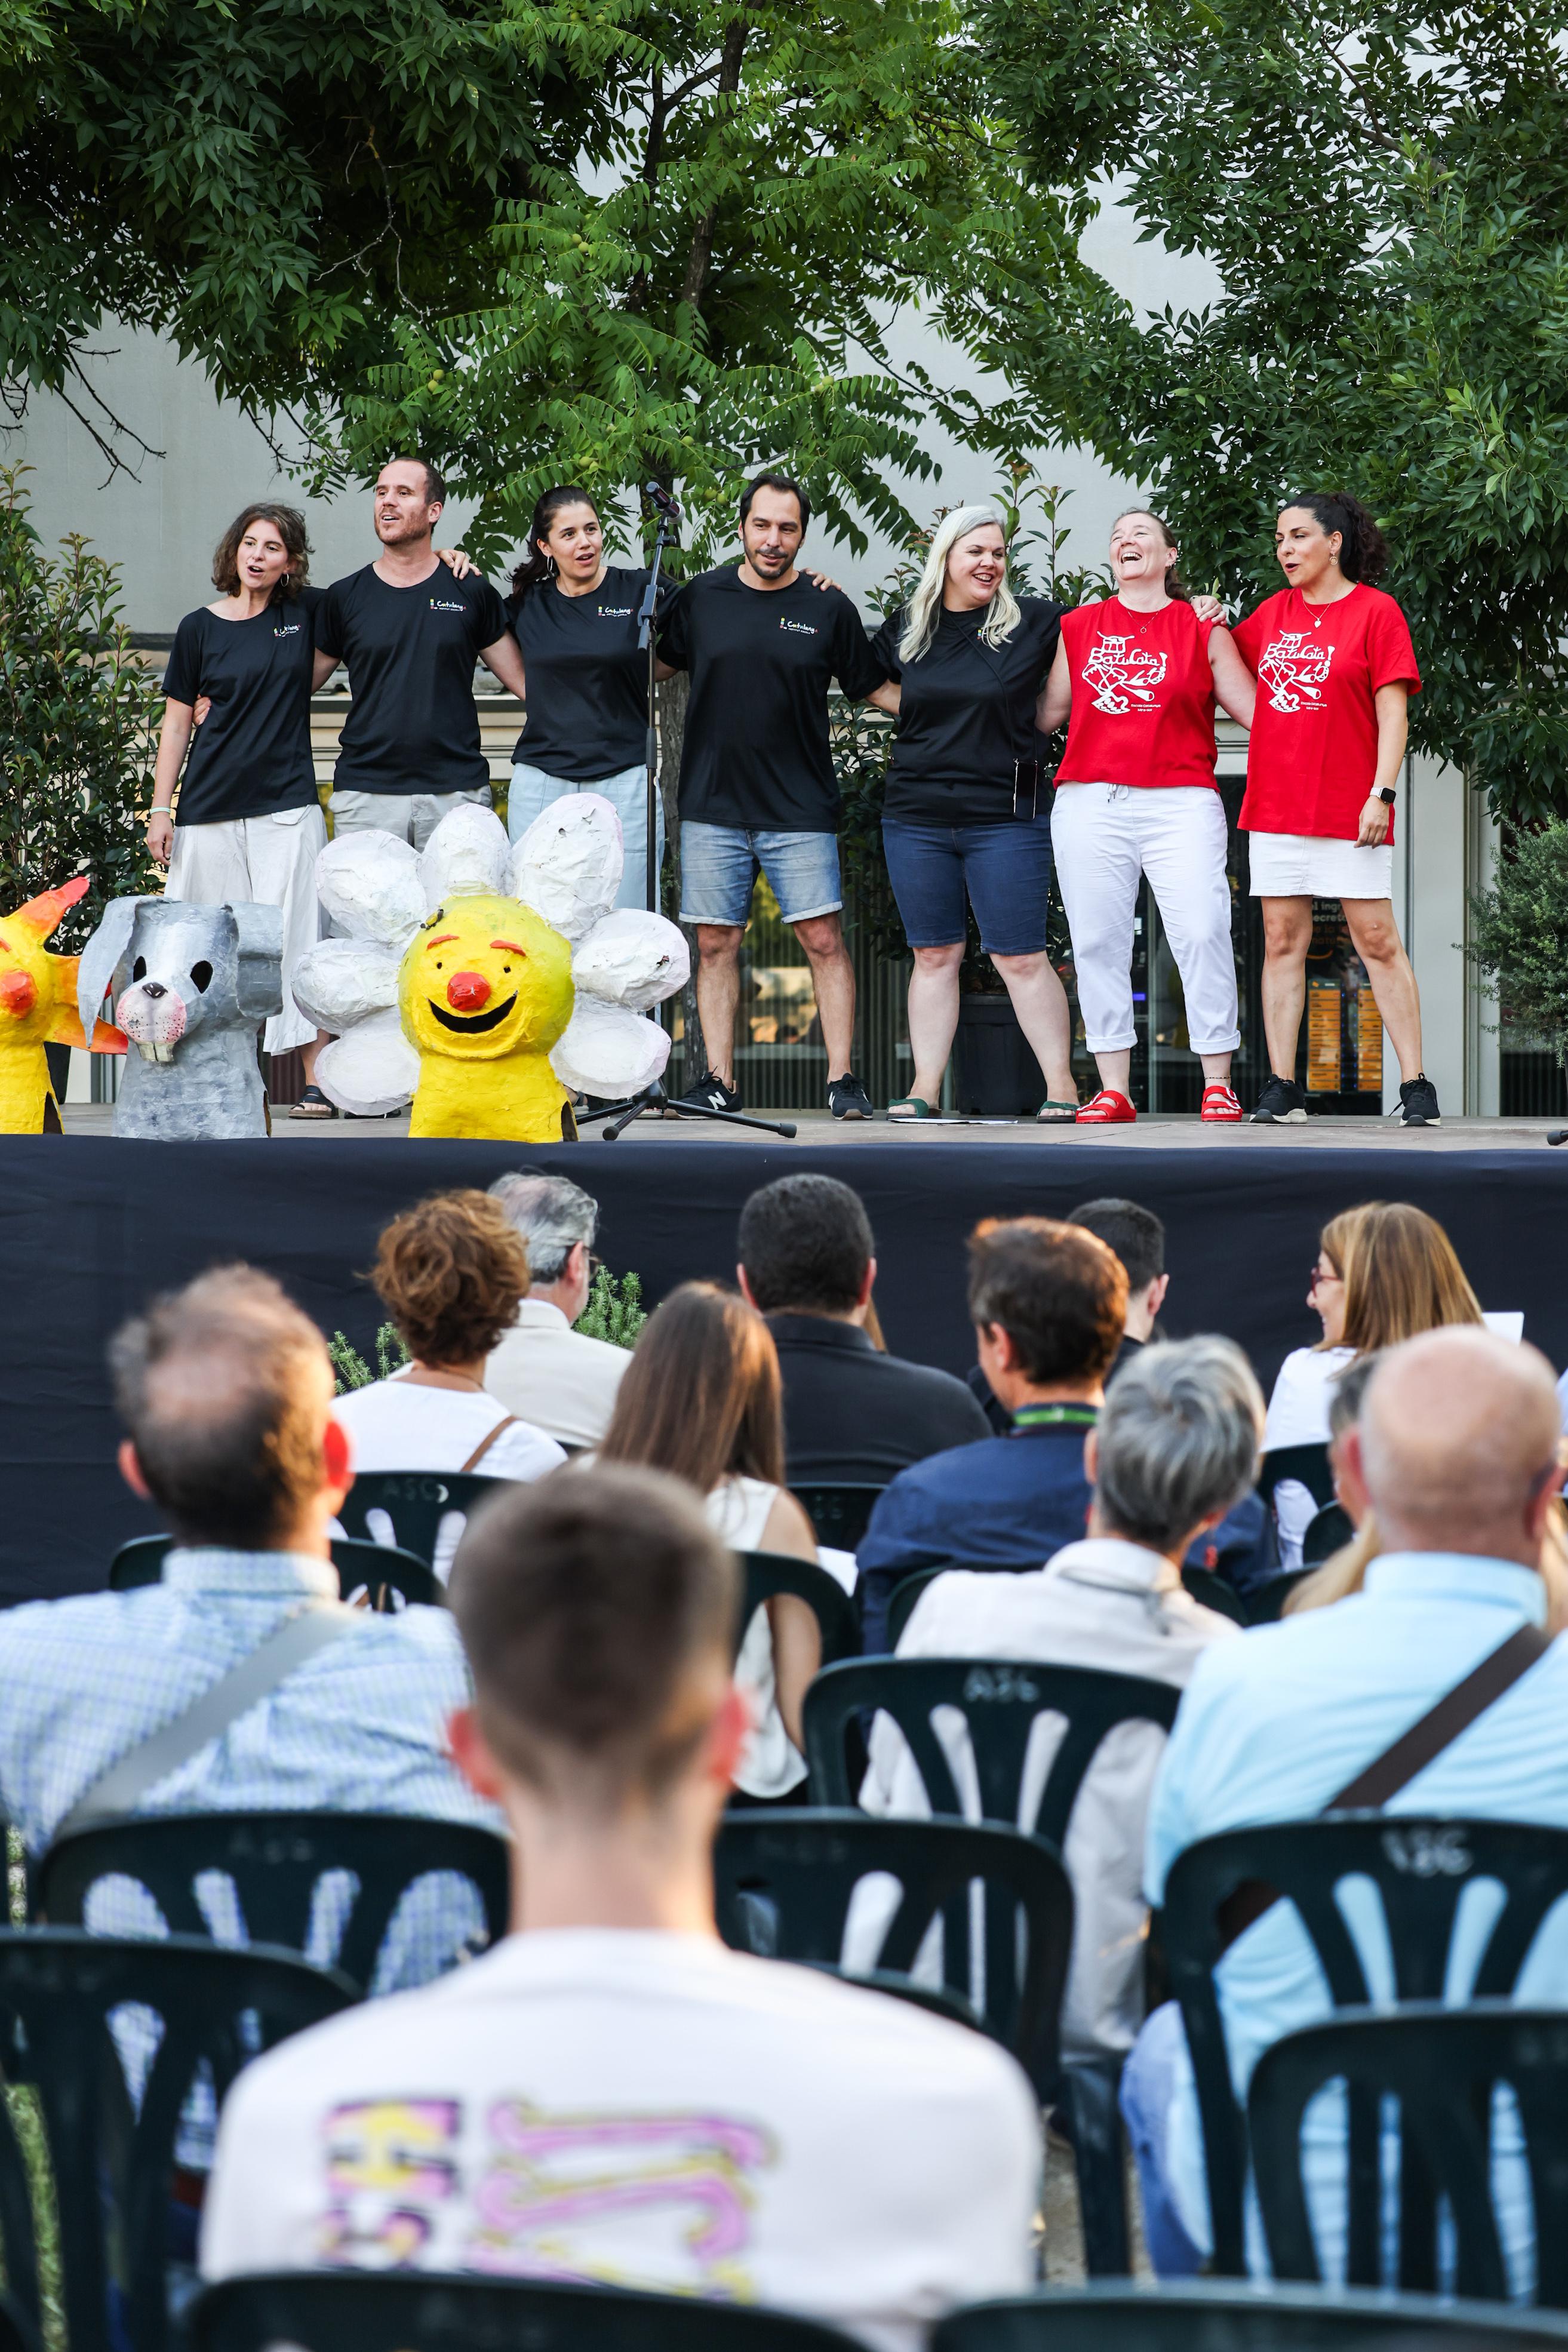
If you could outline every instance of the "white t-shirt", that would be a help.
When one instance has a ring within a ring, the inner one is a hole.
[[[507,1418],[507,1409],[485,1391],[454,1390],[412,1382],[405,1370],[335,1399],[333,1413],[351,1437],[355,1470],[458,1472],[468,1463],[487,1434]],[[562,1446],[530,1423],[519,1421],[494,1440],[473,1468],[479,1475],[533,1481],[568,1459]],[[445,1583],[463,1523],[462,1514],[450,1513],[442,1521],[434,1564],[437,1576]],[[395,1541],[393,1525],[378,1526],[386,1514],[369,1515],[376,1540]]]
[[[1264,1441],[1265,1452],[1302,1444],[1327,1442],[1330,1436],[1329,1406],[1335,1379],[1353,1359],[1353,1349],[1342,1346],[1330,1349],[1304,1348],[1291,1352],[1282,1363],[1268,1403]],[[1319,1507],[1306,1486],[1297,1480],[1284,1480],[1275,1489],[1274,1503],[1282,1570],[1296,1570],[1302,1565],[1302,1538]]]
[[[733,1954],[706,1937],[597,1929],[521,1934],[424,1990],[352,2011],[296,2037],[247,2068],[225,2105],[201,2237],[205,2276],[302,2268],[419,2269],[582,2280],[775,2306],[840,2325],[882,2352],[916,2352],[934,2319],[960,2303],[1026,2291],[1032,2283],[1030,2232],[1042,2172],[1039,2113],[1026,2078],[1009,2056],[980,2034],[806,1969]]]

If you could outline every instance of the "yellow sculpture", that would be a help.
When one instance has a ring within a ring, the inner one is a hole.
[[[404,1031],[420,1057],[410,1129],[411,1136],[546,1141],[575,1138],[569,1096],[552,1068],[548,1055],[569,1025],[574,1003],[571,943],[539,914],[515,898],[487,895],[447,898],[423,924],[403,957],[398,977],[398,1000]]]
[[[89,890],[90,877],[82,875],[62,887],[43,892],[0,920],[0,1133],[59,1132],[61,1125],[44,1047],[50,1043],[89,1048],[76,1003],[79,958],[50,955],[44,947],[67,913]],[[98,1020],[90,1042],[90,1051],[124,1053],[127,1042],[119,1031]]]

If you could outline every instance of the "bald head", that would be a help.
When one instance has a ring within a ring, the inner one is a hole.
[[[1545,1506],[1552,1492],[1562,1417],[1551,1370],[1539,1352],[1474,1327],[1453,1327],[1427,1333],[1385,1351],[1368,1385],[1358,1428],[1349,1438],[1384,1540],[1390,1549],[1461,1552],[1537,1564]]]

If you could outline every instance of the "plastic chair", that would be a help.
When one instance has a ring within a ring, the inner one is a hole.
[[[937,1706],[956,1707],[964,1717],[975,1762],[984,1820],[1015,1825],[1032,1725],[1042,1712],[1060,1712],[1068,1720],[1029,1831],[1059,1853],[1081,1782],[1102,1740],[1114,1726],[1127,1720],[1148,1720],[1169,1733],[1181,1695],[1170,1685],[1088,1669],[988,1659],[855,1661],[820,1673],[807,1692],[803,1712],[812,1791],[825,1806],[852,1803],[844,1748],[847,1727],[863,1709],[886,1711],[904,1733],[934,1815],[963,1817],[963,1808],[943,1748],[930,1718]],[[1071,2114],[1088,2263],[1092,2275],[1124,2274],[1131,2266],[1122,2158],[1122,2131],[1116,2095],[1121,2067],[1108,2059],[1076,2059],[1064,2064],[1058,2084],[1040,2084],[1042,2095],[1059,2097]]]
[[[1285,2037],[1263,2053],[1251,2077],[1247,2111],[1260,2205],[1272,2267],[1288,2278],[1316,2281],[1320,2274],[1300,2158],[1300,2121],[1308,2102],[1330,2083],[1342,2079],[1349,2091],[1347,2279],[1353,2285],[1377,2285],[1382,2263],[1384,2141],[1391,2127],[1385,2101],[1398,2100],[1398,2285],[1433,2292],[1438,2285],[1439,2205],[1451,2216],[1455,2286],[1460,2296],[1504,2300],[1510,2294],[1493,2198],[1490,2160],[1495,2089],[1505,2084],[1513,2094],[1532,2203],[1537,2301],[1562,2307],[1568,2296],[1568,2011],[1523,2009],[1495,2000],[1456,2010],[1436,2002],[1351,2012]]]
[[[444,1606],[444,1594],[427,1564],[414,1554],[395,1547],[382,1546],[361,1538],[333,1538],[331,1548],[331,1561],[339,1575],[340,1596],[346,1600],[362,1589],[368,1589],[373,1607],[383,1611],[392,1606],[388,1596],[395,1591],[407,1603]],[[132,1538],[119,1549],[110,1565],[108,1589],[121,1592],[160,1582],[167,1553],[174,1548],[174,1538],[162,1535]]]
[[[41,2352],[40,2338],[22,2308],[8,2294],[0,2289],[0,2352]]]
[[[857,1810],[773,1810],[725,1816],[716,1844],[715,1882],[720,1932],[733,1949],[839,1969],[847,1916],[857,1886],[870,1874],[886,1873],[900,1881],[900,1897],[876,1956],[879,1973],[909,1976],[933,1920],[942,1922],[942,1976],[947,1990],[970,2002],[973,1985],[971,1886],[984,1885],[984,1990],[976,2021],[1016,2054],[1037,2080],[1052,2081],[1058,2072],[1057,2025],[1071,1949],[1073,1905],[1070,1884],[1058,1854],[1037,1841],[995,1825],[873,1818]],[[1025,1959],[1018,1969],[1016,1924],[1021,1910],[1026,1925]]]
[[[1248,1622],[1244,1604],[1233,1588],[1210,1570],[1184,1565],[1181,1572],[1183,1587],[1190,1597],[1205,1607],[1243,1626]]]
[[[198,1899],[197,1880],[215,1872],[231,1880],[249,1942],[304,1953],[317,1886],[329,1871],[352,1873],[355,1886],[334,1965],[359,1990],[368,1990],[389,1926],[406,1890],[429,1873],[452,1871],[468,1879],[479,1894],[490,1942],[506,1933],[510,1905],[510,1846],[504,1839],[477,1825],[401,1816],[312,1811],[249,1811],[142,1818],[77,1832],[50,1846],[35,1869],[34,1915],[56,1926],[82,1927],[90,1889],[108,1875],[123,1874],[149,1890],[171,1932],[195,1939],[212,1933]]]
[[[170,2192],[183,2107],[204,2060],[220,2101],[242,2065],[258,2051],[353,2004],[358,1994],[347,1979],[272,1948],[226,1948],[205,1940],[97,1937],[73,1928],[0,1931],[0,2036],[8,2049],[26,2048],[26,2081],[37,2098],[54,2183],[62,2289],[70,2352],[162,2352],[171,2338],[165,2272]],[[11,2111],[0,2109],[0,2215],[9,2287],[36,2326],[39,2312],[39,2284],[26,2172]],[[112,2012],[131,2002],[147,2007],[163,2021],[154,2051],[147,2036],[145,2082],[137,2099],[110,2028]]]
[[[1271,1577],[1249,1592],[1243,1603],[1248,1627],[1279,1622],[1285,1602],[1290,1593],[1312,1570],[1304,1567],[1299,1570],[1284,1571]]]
[[[885,1489],[885,1483],[847,1482],[793,1485],[790,1490],[812,1521],[818,1544],[855,1552],[864,1536],[875,1504]]]
[[[297,2273],[240,2276],[205,2289],[188,2310],[185,2342],[189,2352],[264,2352],[279,2343],[302,2347],[304,2352],[852,2352],[851,2338],[809,2320],[756,2308],[603,2287],[435,2274],[315,2273]]]
[[[1348,1514],[1338,1501],[1331,1501],[1317,1511],[1302,1535],[1302,1567],[1310,1568],[1320,1565],[1352,1538],[1355,1531]]]
[[[1141,2288],[1106,2283],[970,2306],[938,2323],[929,2352],[1352,2352],[1352,2346],[1393,2336],[1410,2341],[1447,2339],[1456,2351],[1493,2346],[1500,2352],[1558,2352],[1568,2341],[1568,2322],[1551,2315],[1402,2294],[1330,2292],[1284,2284],[1174,2281]]]
[[[952,1571],[945,1567],[933,1567],[915,1571],[906,1577],[895,1587],[889,1601],[887,1622],[887,1637],[890,1652],[895,1651],[910,1617],[925,1591],[941,1577]]]
[[[1261,1456],[1256,1489],[1272,1512],[1275,1491],[1279,1484],[1289,1479],[1305,1486],[1320,1510],[1335,1501],[1332,1474],[1329,1464],[1327,1441],[1321,1441],[1272,1449]]]
[[[775,1595],[789,1594],[806,1601],[816,1620],[821,1639],[821,1658],[824,1665],[856,1655],[859,1646],[858,1622],[853,1600],[836,1578],[815,1562],[768,1551],[742,1551],[737,1554],[744,1572],[744,1596],[737,1629],[737,1651],[756,1609]]]
[[[349,1536],[369,1540],[368,1515],[373,1509],[384,1511],[392,1524],[396,1545],[432,1567],[441,1521],[449,1513],[469,1514],[489,1495],[511,1482],[476,1473],[412,1471],[358,1473],[336,1516]]]
[[[1239,1925],[1269,1892],[1289,1898],[1315,1949],[1335,2009],[1365,2006],[1373,1993],[1335,1895],[1340,1882],[1350,1875],[1372,1880],[1381,1895],[1397,2001],[1434,2000],[1443,1992],[1454,1919],[1465,1889],[1477,1880],[1496,1880],[1504,1893],[1471,1990],[1479,2000],[1510,1994],[1540,1923],[1568,1885],[1568,1832],[1539,1825],[1366,1812],[1252,1827],[1199,1842],[1177,1857],[1167,1880],[1161,1927],[1172,1989],[1181,2005],[1201,2115],[1217,2273],[1245,2275],[1243,2216],[1247,2162],[1245,2122],[1235,2097],[1213,1971]]]

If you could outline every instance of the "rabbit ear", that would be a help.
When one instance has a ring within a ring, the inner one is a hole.
[[[98,927],[85,946],[78,966],[78,1005],[83,1031],[90,1037],[105,995],[112,985],[115,995],[121,992],[117,971],[128,953],[140,907],[158,902],[146,896],[121,898],[110,902]]]
[[[237,929],[237,999],[241,1013],[258,1021],[282,1011],[281,971],[283,919],[280,907],[255,902],[237,902],[226,908]]]

